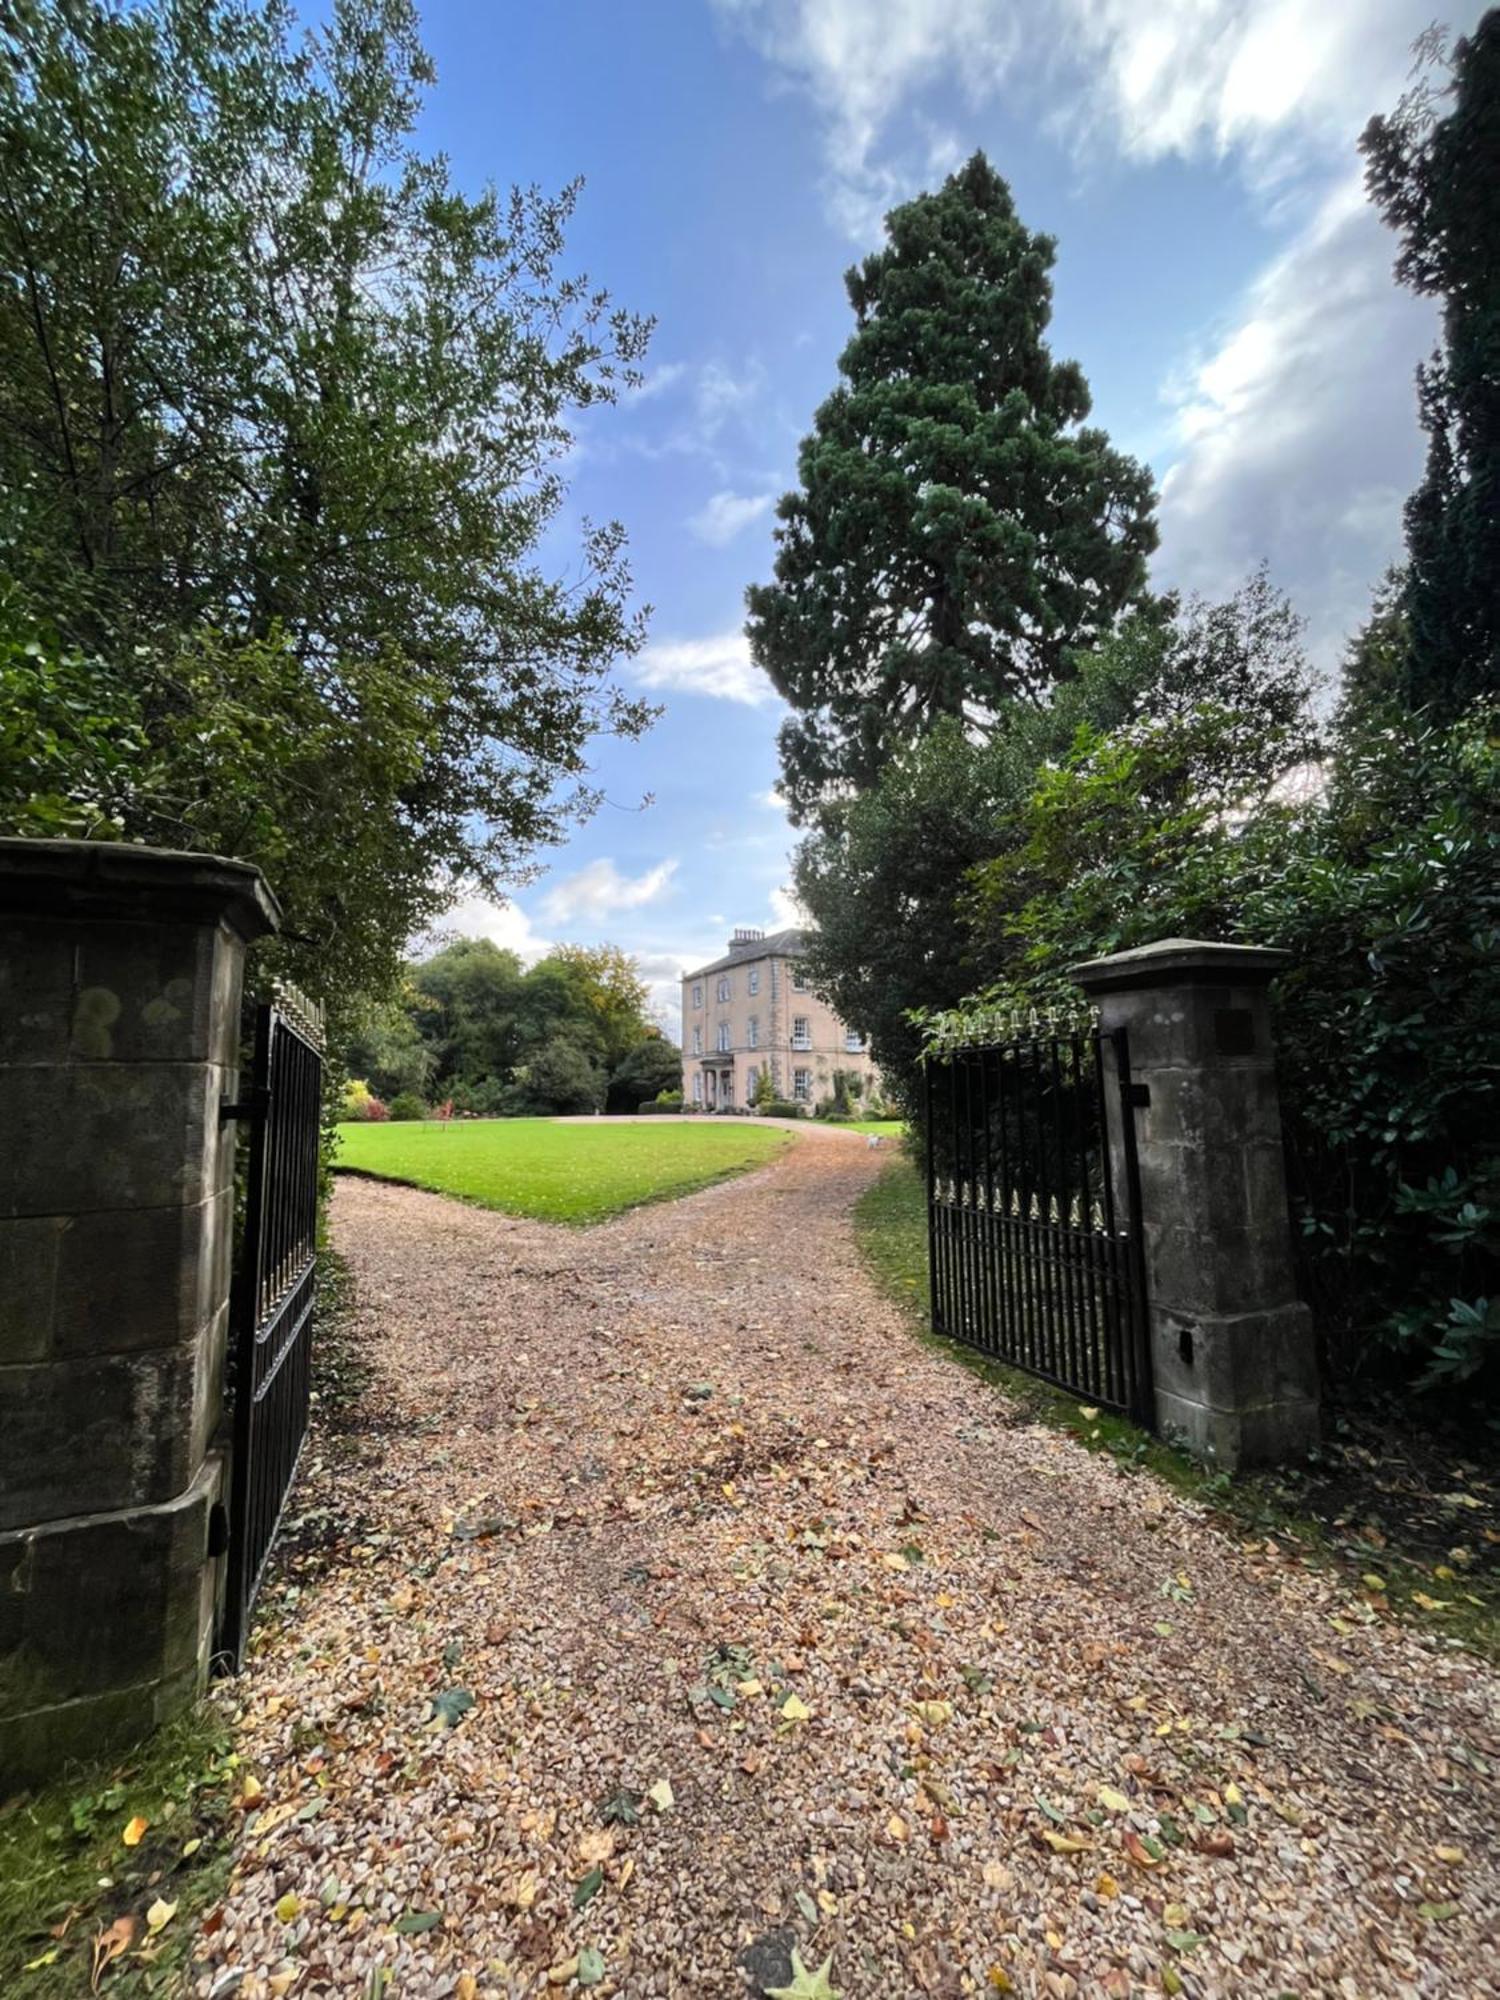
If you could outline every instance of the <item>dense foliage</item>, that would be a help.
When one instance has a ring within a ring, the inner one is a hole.
[[[0,612],[0,830],[125,836],[236,853],[265,865],[298,937],[278,949],[305,984],[338,1003],[389,978],[406,943],[463,881],[494,887],[591,801],[583,757],[594,730],[639,731],[647,714],[611,687],[609,666],[638,642],[619,527],[586,527],[560,582],[537,562],[540,538],[555,530],[574,413],[611,399],[643,347],[646,328],[559,265],[575,191],[466,194],[411,138],[431,73],[409,0],[341,0],[305,35],[279,0],[24,0],[6,11],[0,82],[0,570],[9,578]]]
[[[647,1015],[647,991],[631,958],[613,946],[561,946],[527,970],[516,954],[484,939],[459,939],[406,970],[398,998],[361,1009],[342,1055],[348,1071],[381,1100],[406,1094],[468,1114],[584,1113],[606,1108],[628,1111],[681,1081],[681,1057]]]
[[[1369,1334],[1421,1360],[1429,1379],[1470,1376],[1500,1355],[1500,1082],[1485,1052],[1500,1047],[1500,713],[1480,708],[1443,731],[1417,720],[1342,743],[1314,796],[1287,804],[1246,789],[1244,814],[1226,813],[1195,775],[1226,729],[1227,715],[1208,706],[1184,718],[1107,733],[1084,732],[1063,764],[1042,774],[1017,817],[1013,848],[974,872],[967,915],[988,1001],[1050,1002],[1069,996],[1068,964],[1172,935],[1279,945],[1292,953],[1292,966],[1272,989],[1290,1167],[1310,1289],[1336,1368],[1355,1366]]]
[[[783,789],[799,819],[877,776],[911,739],[949,718],[980,724],[1016,695],[1038,697],[1070,673],[1073,653],[1109,630],[1122,610],[1145,596],[1146,560],[1156,542],[1150,475],[1086,424],[1091,396],[1077,363],[1053,361],[1044,338],[1051,310],[1052,241],[1023,227],[1005,183],[979,153],[941,187],[891,211],[886,244],[846,275],[857,326],[838,363],[843,381],[820,408],[799,453],[799,487],[780,501],[774,583],[748,591],[751,651],[795,713],[782,729]]]
[[[1407,639],[1395,689],[1404,706],[1426,708],[1435,720],[1450,720],[1473,698],[1500,689],[1500,277],[1500,11],[1492,9],[1452,51],[1446,88],[1436,93],[1425,79],[1406,95],[1394,115],[1372,119],[1362,140],[1370,194],[1400,238],[1397,275],[1414,290],[1442,300],[1443,347],[1419,372],[1419,404],[1429,443],[1425,477],[1406,505],[1408,564],[1401,592]],[[1441,38],[1434,30],[1421,45],[1430,65],[1443,65]]]

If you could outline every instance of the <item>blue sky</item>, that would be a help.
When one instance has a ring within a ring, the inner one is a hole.
[[[1368,115],[1398,96],[1432,0],[876,0],[553,0],[545,6],[427,0],[423,33],[439,69],[420,137],[448,153],[463,183],[585,180],[567,260],[658,323],[642,390],[585,422],[570,466],[572,514],[624,521],[641,599],[654,607],[649,648],[622,673],[666,705],[642,743],[598,745],[595,774],[609,801],[508,905],[462,904],[447,927],[490,935],[533,956],[553,940],[606,938],[635,952],[674,1033],[677,971],[720,951],[731,926],[793,920],[786,889],[791,832],[775,800],[777,703],[749,663],[741,633],[743,588],[771,568],[771,510],[851,326],[841,274],[879,239],[881,214],[982,146],[1012,185],[1024,221],[1058,237],[1053,349],[1084,364],[1098,423],[1151,464],[1162,487],[1160,585],[1227,591],[1263,556],[1306,618],[1315,659],[1330,669],[1400,540],[1400,504],[1421,468],[1411,373],[1434,336],[1431,310],[1394,287],[1391,240],[1363,201],[1355,140]],[[1461,30],[1478,9],[1447,16]]]

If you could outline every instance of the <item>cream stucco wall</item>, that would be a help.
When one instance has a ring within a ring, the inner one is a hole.
[[[769,1066],[777,1096],[794,1098],[798,1071],[806,1071],[805,1100],[809,1108],[832,1093],[834,1072],[841,1069],[860,1073],[868,1090],[876,1070],[863,1044],[850,1048],[844,1024],[824,1001],[802,984],[798,959],[770,952],[761,956],[744,955],[724,969],[689,975],[682,980],[683,1086],[685,1102],[749,1104],[752,1090],[751,1074]],[[695,1078],[701,1079],[701,1097],[695,1093]]]

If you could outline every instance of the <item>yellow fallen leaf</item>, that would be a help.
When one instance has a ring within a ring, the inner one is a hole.
[[[164,1928],[176,1914],[178,1905],[158,1898],[147,1908],[146,1919],[149,1932],[155,1934]]]
[[[989,1969],[987,1976],[988,1982],[993,1990],[1002,1993],[1013,1993],[1015,1989],[1012,1981],[1004,1969],[998,1966],[994,1966]]]
[[[1438,1599],[1420,1591],[1412,1591],[1412,1601],[1425,1610],[1432,1612],[1443,1611],[1450,1607],[1451,1600]]]
[[[819,1908],[825,1915],[830,1916],[836,1915],[838,1910],[838,1903],[836,1897],[826,1889],[822,1889],[817,1892],[816,1900]]]
[[[1119,1895],[1119,1885],[1116,1879],[1105,1871],[1099,1875],[1095,1884],[1095,1891],[1102,1899],[1109,1900]]]
[[[1052,1851],[1067,1854],[1081,1852],[1091,1848],[1092,1842],[1083,1838],[1066,1835],[1050,1830],[1043,1830],[1039,1836]]]
[[[1464,1858],[1464,1849],[1456,1846],[1438,1845],[1433,1850],[1435,1857],[1446,1864],[1455,1865],[1461,1862]]]
[[[145,1817],[138,1815],[131,1818],[124,1828],[122,1834],[122,1843],[128,1847],[138,1846],[150,1824]]]
[[[1080,1405],[1079,1414],[1087,1421],[1093,1421],[1101,1414],[1096,1406],[1086,1406]]]
[[[296,1920],[301,1908],[300,1899],[294,1892],[288,1891],[279,1898],[274,1907],[274,1912],[280,1922],[289,1924]]]
[[[201,1837],[194,1837],[186,1842],[181,1850],[183,1858],[189,1858],[198,1851],[202,1844]]]
[[[763,1692],[763,1683],[757,1678],[753,1677],[736,1683],[736,1693],[743,1698],[750,1698],[758,1696]]]
[[[945,1700],[924,1700],[915,1703],[915,1710],[924,1723],[933,1728],[939,1727],[951,1720],[953,1712],[952,1704]]]
[[[466,1972],[460,1976],[455,1989],[455,2000],[477,2000],[479,1990],[476,1975]]]
[[[648,1790],[646,1795],[658,1812],[663,1814],[671,1810],[675,1803],[673,1791],[669,1780],[664,1777],[652,1785]]]
[[[909,1838],[909,1826],[906,1820],[899,1815],[893,1813],[889,1818],[886,1824],[886,1832],[888,1837],[895,1841],[903,1842]]]
[[[1243,1795],[1237,1785],[1232,1782],[1223,1787],[1222,1797],[1226,1805],[1234,1806],[1243,1804]]]
[[[1189,1926],[1189,1914],[1185,1905],[1178,1903],[1166,1904],[1162,1912],[1163,1921],[1170,1928],[1176,1930],[1186,1930]]]
[[[796,1694],[789,1694],[781,1707],[780,1713],[785,1720],[792,1722],[810,1720],[811,1710]]]
[[[286,1996],[301,1978],[302,1968],[293,1966],[285,1968],[270,1976],[267,1982],[268,1992],[272,2000],[284,2000]]]
[[[254,1806],[263,1797],[263,1787],[256,1776],[247,1773],[242,1782],[240,1793],[240,1803],[246,1807]]]
[[[1121,1813],[1131,1810],[1132,1802],[1127,1796],[1118,1790],[1107,1785],[1101,1785],[1097,1792],[1098,1801],[1110,1811]]]

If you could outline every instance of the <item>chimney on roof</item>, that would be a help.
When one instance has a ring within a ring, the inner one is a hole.
[[[733,932],[730,942],[730,950],[749,944],[761,941],[766,933],[761,929],[750,927],[740,927]]]

